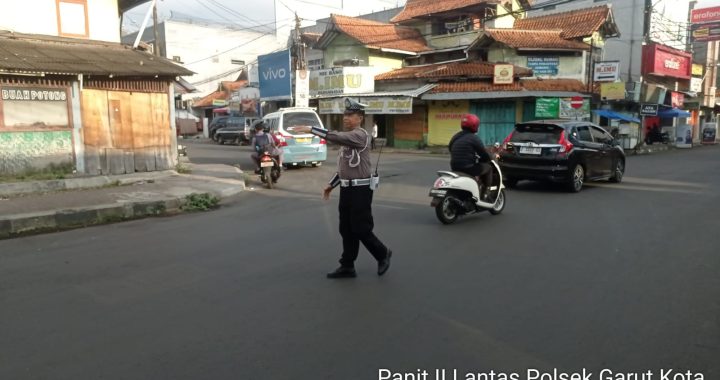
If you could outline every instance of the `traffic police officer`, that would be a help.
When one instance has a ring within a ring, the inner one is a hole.
[[[356,277],[354,263],[358,256],[360,241],[378,262],[378,275],[382,275],[389,269],[392,252],[373,233],[374,224],[371,208],[373,192],[377,184],[377,178],[371,175],[370,141],[371,137],[361,125],[365,114],[365,105],[346,98],[343,118],[344,132],[329,131],[321,128],[305,126],[293,128],[295,131],[315,134],[328,141],[340,145],[337,167],[337,171],[323,191],[323,199],[327,200],[335,187],[340,186],[339,213],[340,219],[339,228],[343,241],[343,249],[339,268],[327,274],[327,278],[349,278]]]

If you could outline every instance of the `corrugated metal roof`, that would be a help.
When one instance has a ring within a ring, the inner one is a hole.
[[[134,50],[130,47],[116,43],[75,39],[40,35],[16,34],[0,35],[0,73],[36,73],[68,75],[82,74],[91,75],[135,76],[140,77],[193,75],[193,72],[165,58],[154,56],[146,52]]]

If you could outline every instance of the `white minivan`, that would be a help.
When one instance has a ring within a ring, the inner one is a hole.
[[[268,114],[263,117],[267,129],[276,136],[280,137],[281,145],[284,151],[283,166],[289,166],[305,165],[320,166],[327,158],[327,146],[325,140],[312,134],[300,133],[293,131],[291,127],[300,126],[307,126],[324,128],[320,118],[313,108],[295,107],[283,108]]]

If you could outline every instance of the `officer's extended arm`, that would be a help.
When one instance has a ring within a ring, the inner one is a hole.
[[[367,145],[367,134],[362,134],[350,132],[344,132],[330,131],[316,127],[312,127],[310,132],[313,134],[325,139],[330,142],[349,147],[361,149]]]

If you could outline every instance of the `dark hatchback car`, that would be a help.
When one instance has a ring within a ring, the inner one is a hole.
[[[625,154],[622,148],[614,138],[602,128],[589,122],[561,120],[545,120],[520,123],[515,126],[514,130],[504,141],[499,152],[499,163],[505,178],[505,185],[513,187],[520,179],[550,181],[565,184],[570,192],[579,192],[586,180],[609,180],[613,182],[621,182],[625,169]]]

